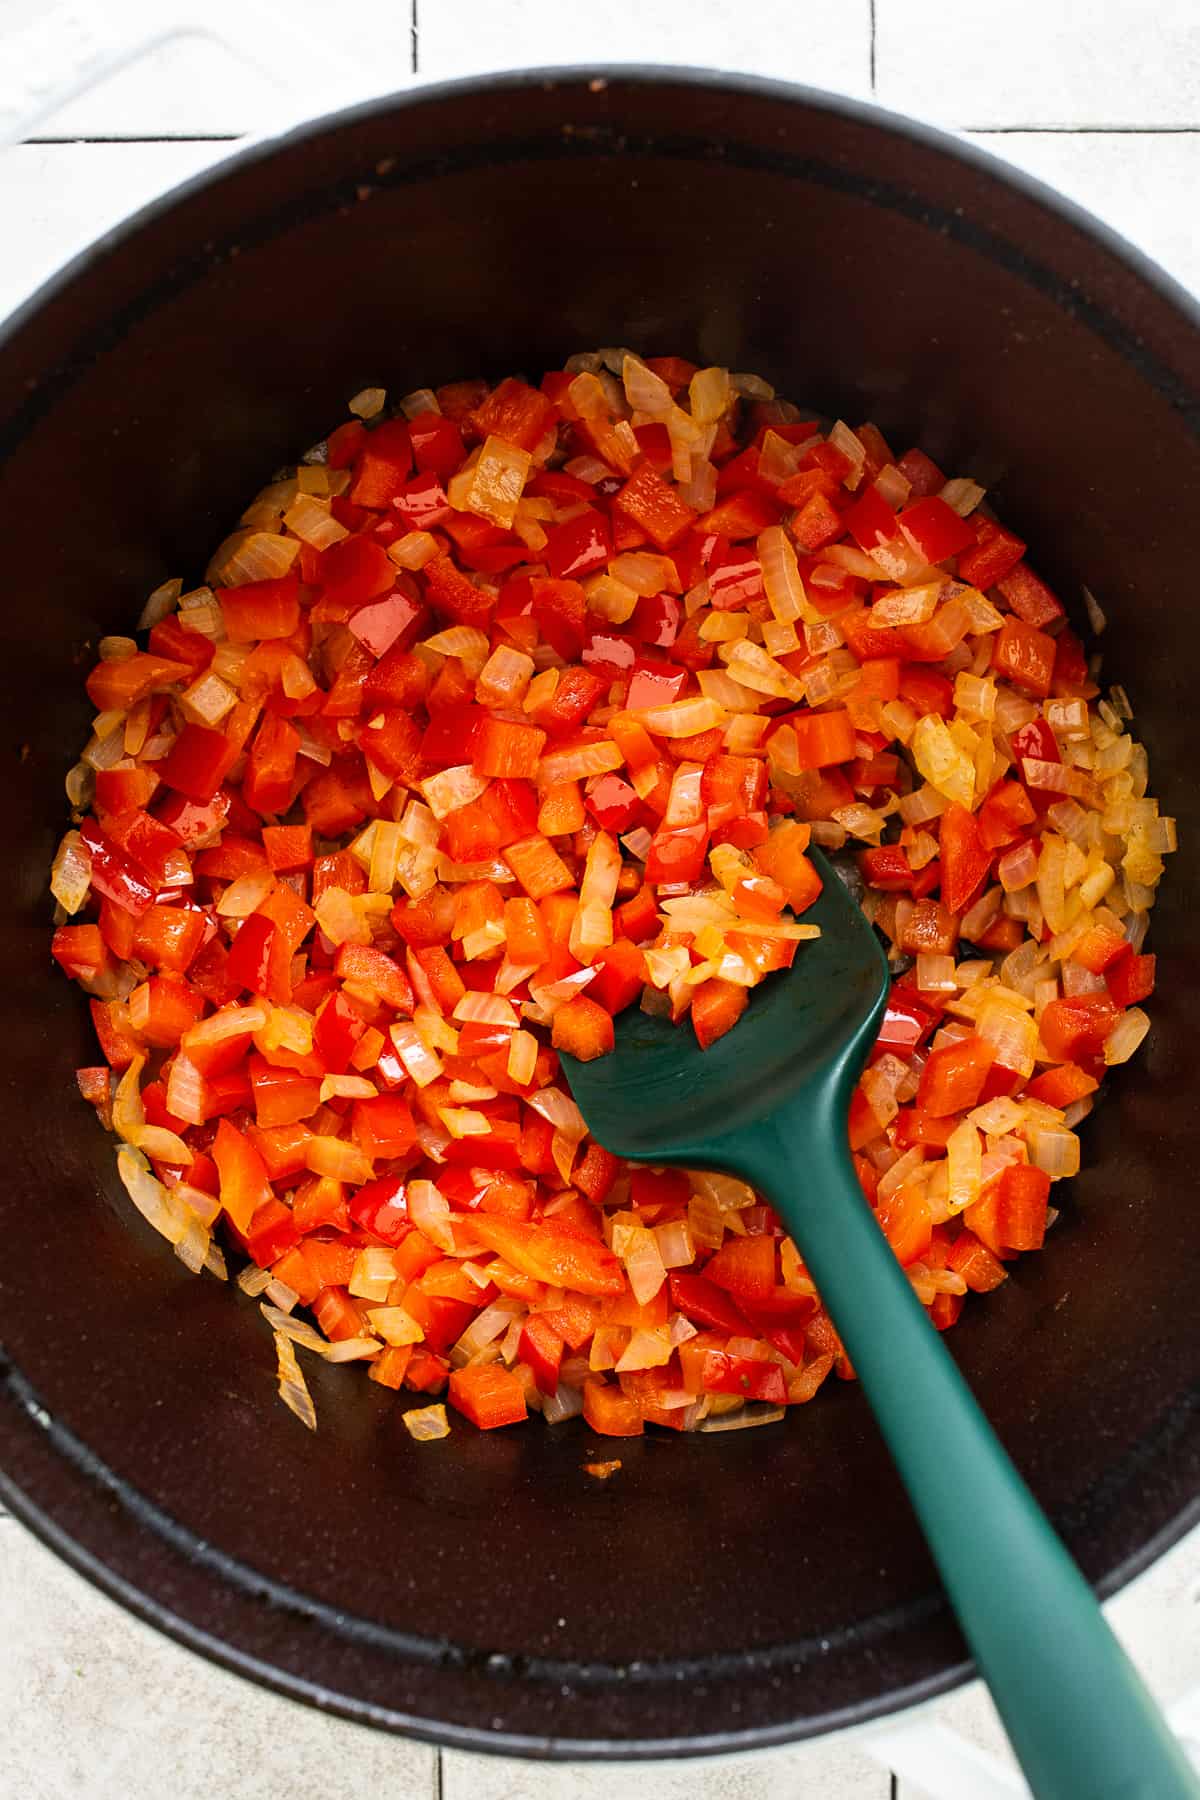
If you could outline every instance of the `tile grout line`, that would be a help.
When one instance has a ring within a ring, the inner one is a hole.
[[[411,71],[415,76],[418,72],[419,63],[418,54],[419,28],[419,19],[418,14],[419,0],[411,0],[410,21],[411,51]]]
[[[433,1794],[433,1800],[444,1800],[444,1752],[441,1746],[435,1746],[435,1752]]]
[[[63,146],[93,144],[103,145],[122,144],[195,144],[237,142],[246,134],[237,132],[222,133],[127,135],[87,135],[71,134],[30,136],[20,141],[24,144],[42,146]]]
[[[870,33],[869,56],[869,81],[870,91],[873,96],[877,89],[877,33],[876,0],[869,0],[869,21]]]

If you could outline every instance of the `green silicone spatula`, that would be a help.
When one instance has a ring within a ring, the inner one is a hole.
[[[602,1145],[632,1160],[722,1170],[750,1182],[772,1202],[800,1249],[849,1353],[921,1524],[955,1611],[1038,1800],[1196,1800],[1200,1782],[1107,1625],[1091,1591],[1028,1491],[930,1324],[863,1198],[851,1161],[846,1125],[851,1093],[876,1034],[888,991],[887,963],[875,932],[820,853],[816,854],[825,890],[804,918],[821,926],[821,937],[800,947],[792,971],[768,978],[735,1028],[702,1053],[692,1032],[629,1008],[617,1021],[615,1054],[586,1064],[564,1055],[563,1067],[589,1128]]]

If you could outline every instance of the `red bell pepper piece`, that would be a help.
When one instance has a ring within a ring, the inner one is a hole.
[[[586,991],[612,1017],[640,999],[647,980],[645,957],[642,951],[628,937],[621,937],[596,953],[592,966],[598,971]]]
[[[269,1267],[300,1241],[291,1210],[275,1197],[256,1209],[246,1236],[246,1245],[252,1259],[261,1267]]]
[[[541,753],[546,741],[546,732],[536,727],[486,716],[475,735],[471,767],[477,775],[509,779],[532,780],[537,776]]]
[[[937,1021],[933,1014],[892,987],[875,1045],[877,1049],[890,1051],[898,1056],[906,1057],[919,1047],[935,1028]]]
[[[958,803],[951,803],[941,816],[939,837],[941,872],[941,894],[943,902],[952,912],[961,912],[966,909],[987,875],[991,862],[991,855],[984,841],[981,826],[975,815]]]
[[[1037,815],[1026,791],[1018,781],[1005,780],[996,785],[983,803],[977,816],[981,841],[985,850],[993,852],[1014,843],[1031,824],[1035,823]]]
[[[661,826],[652,839],[646,862],[646,881],[655,884],[683,884],[697,880],[704,869],[710,834],[706,824],[702,822],[694,825],[678,827]]]
[[[973,1035],[931,1053],[923,1070],[917,1096],[917,1107],[936,1120],[967,1111],[978,1103],[983,1084],[995,1058],[995,1053],[989,1041]]]
[[[90,672],[85,684],[88,695],[97,711],[128,710],[148,695],[191,680],[192,670],[189,663],[140,652],[124,660],[101,662]]]
[[[744,1314],[729,1293],[705,1276],[672,1269],[667,1276],[671,1305],[697,1326],[737,1336],[752,1336],[752,1330]]]
[[[417,476],[402,484],[392,500],[392,507],[401,522],[410,530],[430,531],[443,524],[453,515],[441,478],[432,471]]]
[[[706,1049],[716,1040],[732,1029],[748,1005],[748,990],[744,987],[715,977],[700,984],[693,992],[690,1014],[694,1031],[701,1049]]]
[[[485,1430],[523,1421],[528,1416],[524,1390],[518,1377],[498,1364],[484,1364],[452,1370],[449,1379],[449,1398],[452,1405],[479,1428]]]
[[[1155,986],[1156,958],[1154,954],[1137,955],[1128,944],[1108,968],[1105,977],[1109,993],[1115,1005],[1123,1008],[1141,1002],[1152,994]]]
[[[556,423],[555,406],[546,395],[515,378],[507,378],[470,414],[470,423],[479,437],[495,436],[519,449],[531,452],[536,450]]]
[[[257,912],[245,919],[240,926],[228,955],[225,970],[226,979],[237,986],[259,994],[267,993],[270,955],[276,929],[273,922]]]
[[[1043,698],[1049,694],[1053,675],[1055,651],[1055,641],[1045,633],[1017,619],[1009,618],[995,636],[992,654],[992,667],[1025,691]]]
[[[318,1011],[313,1037],[313,1050],[330,1074],[343,1074],[348,1069],[355,1048],[366,1027],[364,1022],[340,992],[331,995]]]
[[[325,602],[348,608],[358,607],[393,587],[397,571],[382,545],[367,537],[350,536],[332,545],[321,554],[320,577]]]
[[[1040,1035],[1048,1053],[1055,1061],[1066,1062],[1099,1055],[1108,1036],[1120,1017],[1118,1009],[1107,995],[1089,995],[1053,1001],[1044,1009],[1040,1022]]]
[[[1009,1165],[1000,1177],[996,1214],[996,1231],[1001,1242],[1008,1250],[1021,1251],[1040,1249],[1044,1240],[1051,1183],[1049,1175],[1037,1168],[1027,1165]]]
[[[624,485],[614,500],[614,507],[634,520],[660,549],[669,549],[694,522],[695,514],[648,462],[642,464]],[[768,522],[775,522],[773,513]]]
[[[914,549],[931,564],[939,564],[973,546],[975,542],[975,534],[971,525],[963,519],[939,496],[928,496],[906,506],[898,518],[899,527]]]
[[[859,862],[867,884],[883,892],[911,892],[913,881],[913,872],[906,853],[900,845],[894,845],[865,850],[860,853]]]
[[[611,537],[606,518],[599,512],[590,508],[550,530],[542,554],[553,578],[577,580],[605,566],[612,554]]]
[[[1028,626],[1041,628],[1063,617],[1065,610],[1055,594],[1024,562],[1018,561],[1006,576],[997,582],[1001,594],[1014,614]]]
[[[872,482],[845,512],[842,522],[861,549],[868,552],[879,545],[890,541],[898,535],[899,527],[894,509],[880,492],[876,484]]]
[[[182,728],[165,760],[158,765],[161,780],[166,785],[203,806],[212,801],[221,784],[237,759],[240,750],[224,733],[190,723]]]
[[[626,701],[627,709],[637,711],[671,704],[683,697],[689,681],[688,670],[669,663],[639,659],[632,662],[631,675]]]
[[[555,1395],[558,1386],[560,1366],[565,1346],[563,1338],[543,1315],[532,1314],[527,1319],[518,1342],[518,1357],[530,1367],[539,1391],[548,1396]]]
[[[739,1395],[748,1400],[770,1402],[781,1406],[787,1402],[787,1389],[783,1370],[779,1363],[711,1350],[705,1353],[702,1366],[702,1387],[705,1392]]]
[[[294,571],[282,577],[244,584],[238,587],[216,590],[216,596],[220,604],[227,638],[236,643],[247,643],[292,637],[300,623],[299,580]]]
[[[356,1141],[367,1156],[374,1159],[389,1160],[403,1156],[416,1143],[416,1130],[410,1107],[400,1094],[382,1094],[373,1099],[355,1100],[351,1113],[351,1130]]]
[[[238,1231],[246,1235],[257,1209],[274,1198],[261,1157],[245,1137],[225,1118],[221,1118],[212,1147],[212,1155],[219,1173],[221,1205]]]
[[[600,1005],[585,995],[579,995],[561,1005],[554,1015],[552,1030],[552,1042],[555,1049],[569,1053],[581,1061],[590,1061],[613,1050],[614,1035],[611,1015]]]
[[[1026,547],[1021,539],[995,521],[976,514],[971,521],[975,537],[975,544],[961,552],[958,559],[958,574],[960,579],[983,591],[1001,583],[1021,560]],[[1029,623],[1041,623],[1037,619]]]
[[[703,1271],[707,1280],[730,1293],[739,1304],[751,1308],[766,1303],[774,1292],[776,1279],[775,1239],[767,1236],[749,1237],[730,1238],[710,1259]]]
[[[387,508],[412,470],[413,450],[408,423],[402,420],[390,420],[378,424],[364,436],[355,464],[354,479],[348,496],[352,504],[376,510]]]
[[[139,916],[153,903],[155,891],[140,868],[114,844],[90,816],[82,821],[79,831],[91,858],[91,880],[93,888],[128,913]]]

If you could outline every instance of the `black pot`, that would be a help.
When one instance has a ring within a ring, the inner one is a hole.
[[[102,632],[128,630],[148,589],[173,572],[195,576],[250,492],[343,415],[346,396],[370,380],[397,392],[461,376],[549,368],[577,349],[615,341],[760,372],[804,405],[878,425],[982,481],[1066,594],[1089,582],[1108,611],[1107,666],[1131,693],[1165,811],[1180,816],[1180,842],[1153,925],[1161,979],[1150,1042],[1085,1129],[1086,1167],[1043,1254],[1020,1261],[1003,1291],[970,1307],[950,1343],[999,1432],[1088,1574],[1106,1594],[1144,1566],[1200,1514],[1200,1254],[1192,889],[1200,840],[1193,713],[1200,682],[1195,596],[1200,354],[1195,307],[1160,274],[1074,208],[959,143],[854,104],[766,83],[623,71],[497,78],[382,101],[249,151],[159,203],[82,258],[9,324],[0,355],[0,532],[6,593],[0,678],[8,817],[0,956],[6,1177],[0,1190],[1,1491],[14,1511],[77,1568],[175,1637],[277,1688],[362,1720],[476,1748],[595,1756],[731,1749],[821,1732],[944,1690],[969,1672],[962,1644],[860,1392],[839,1386],[777,1428],[738,1436],[623,1442],[620,1475],[603,1485],[582,1473],[596,1442],[580,1424],[411,1444],[390,1396],[348,1368],[311,1373],[321,1428],[312,1439],[275,1400],[271,1341],[254,1304],[186,1273],[119,1193],[111,1147],[74,1091],[74,1066],[96,1060],[84,1006],[48,959],[46,868],[65,819],[62,778],[86,731],[82,673]]]

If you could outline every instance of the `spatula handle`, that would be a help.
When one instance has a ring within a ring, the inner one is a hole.
[[[1018,1474],[925,1315],[862,1196],[846,1144],[844,1092],[802,1092],[783,1113],[739,1145],[741,1171],[768,1195],[793,1234],[846,1346],[902,1478],[965,1634],[1034,1793],[1044,1800],[1197,1800],[1200,1784],[1158,1709],[1106,1623],[1093,1594]]]

